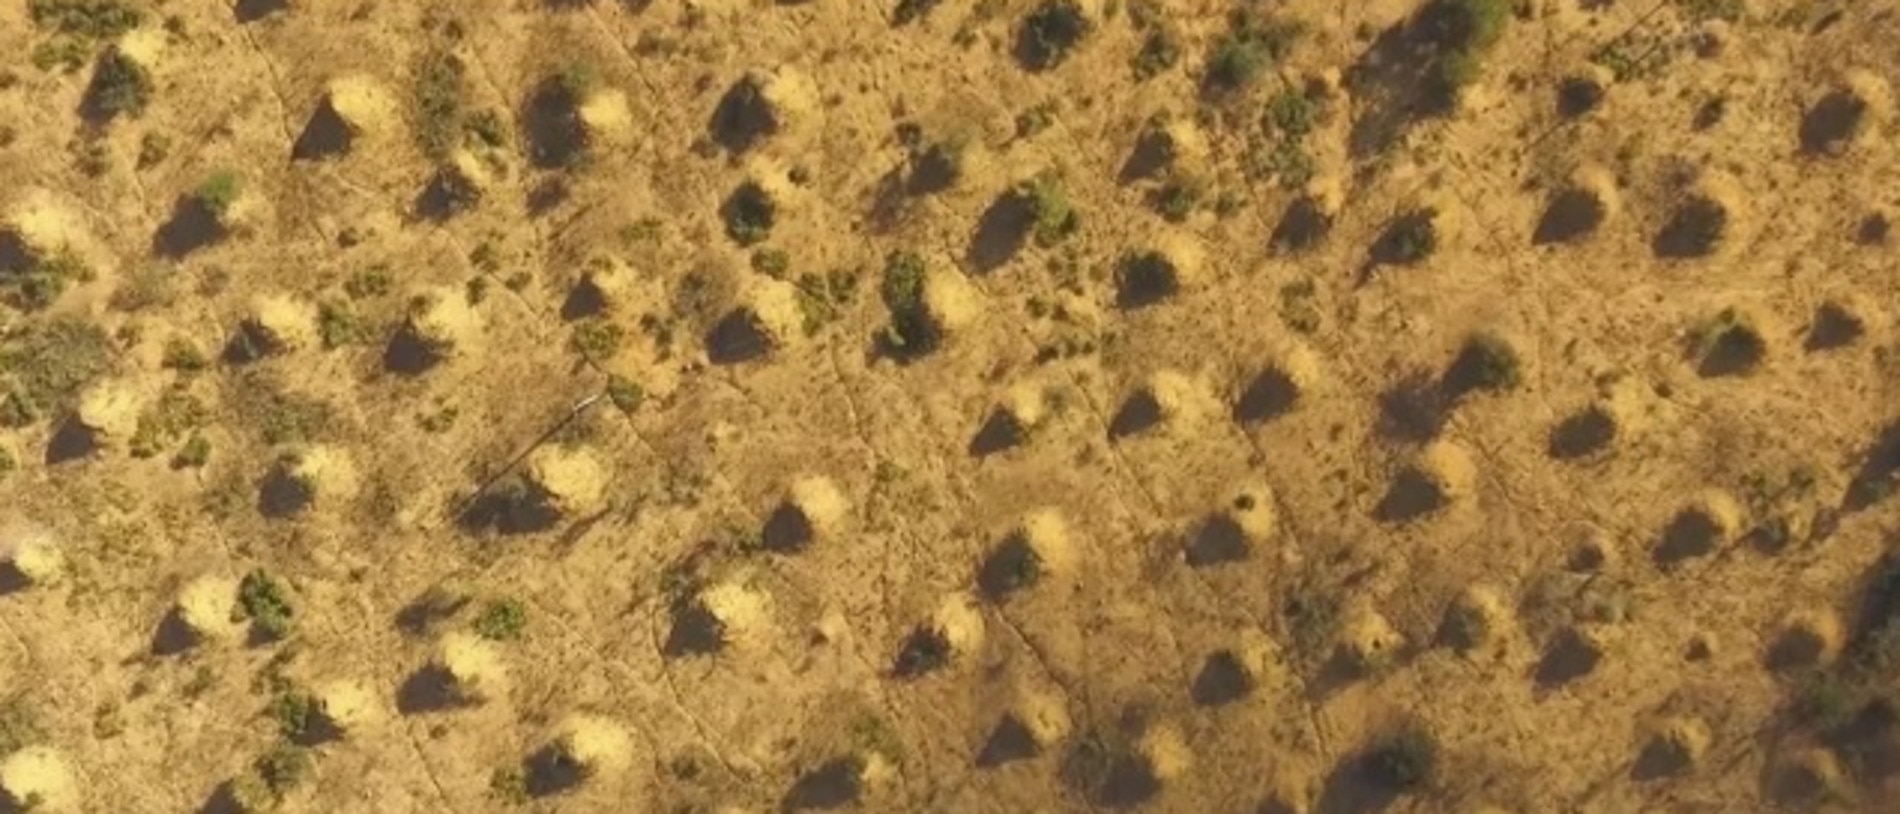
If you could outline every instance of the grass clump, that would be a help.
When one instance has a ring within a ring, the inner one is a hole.
[[[777,217],[777,206],[768,192],[757,183],[749,181],[738,187],[727,199],[720,210],[728,236],[742,247],[748,247],[764,241],[768,237]]]
[[[504,599],[490,603],[471,625],[478,636],[495,641],[512,641],[520,638],[528,622],[526,606],[517,599]]]
[[[838,318],[841,308],[855,298],[860,275],[852,269],[837,269],[822,275],[811,273],[800,275],[795,284],[797,301],[801,313],[803,330],[807,336],[814,336],[828,324]]]
[[[292,629],[294,611],[285,588],[278,581],[262,570],[255,570],[246,574],[239,586],[240,604],[243,617],[251,622],[256,633],[269,641],[278,641],[284,639]]]
[[[412,100],[416,118],[415,135],[419,149],[431,162],[445,162],[460,144],[466,116],[466,67],[457,56],[442,50],[432,50],[425,53],[418,62]]]
[[[1093,25],[1077,0],[1046,0],[1025,18],[1018,33],[1017,52],[1019,61],[1031,71],[1045,71],[1055,67],[1065,60],[1067,56],[1093,29]]]
[[[936,325],[928,312],[924,299],[927,268],[922,258],[912,252],[895,252],[887,259],[881,290],[882,299],[890,316],[890,322],[883,332],[883,344],[893,353],[900,356],[912,357],[928,353],[938,341]]]
[[[625,337],[625,330],[617,323],[607,319],[591,319],[576,325],[569,343],[573,349],[590,359],[599,359],[611,357],[620,349]]]
[[[112,370],[112,347],[110,338],[97,326],[77,319],[60,319],[47,322],[27,325],[0,340],[0,378],[10,382],[7,394],[0,402],[0,422],[16,426],[30,423],[40,415],[67,409],[81,390]]]
[[[209,440],[198,434],[193,433],[184,443],[171,461],[171,466],[175,469],[194,469],[201,468],[208,463],[211,452],[211,445]]]
[[[754,252],[751,258],[751,266],[755,271],[775,279],[785,279],[789,272],[790,264],[790,256],[785,250],[773,248],[764,248]]]
[[[291,691],[278,694],[272,701],[267,710],[268,716],[277,723],[279,731],[284,738],[294,741],[307,738],[316,722],[317,710],[317,700],[309,694]]]
[[[133,457],[142,459],[154,457],[180,438],[208,422],[211,415],[210,409],[200,400],[183,389],[175,387],[167,390],[153,406],[140,416],[134,433],[128,444],[129,452]]]

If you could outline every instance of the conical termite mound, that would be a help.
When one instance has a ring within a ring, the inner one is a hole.
[[[1189,687],[1189,696],[1196,705],[1207,707],[1226,706],[1243,701],[1256,691],[1266,666],[1265,653],[1257,647],[1215,650],[1204,658]]]
[[[604,505],[609,474],[594,454],[583,448],[568,448],[552,445],[541,447],[529,456],[526,466],[526,476],[529,483],[545,496],[549,508],[561,517],[582,517],[597,511]]]
[[[1073,738],[1059,768],[1063,783],[1093,806],[1108,809],[1129,809],[1151,802],[1162,793],[1167,782],[1181,776],[1190,767],[1192,755],[1181,732],[1172,726],[1138,718],[1118,722],[1114,725],[1080,733]]]
[[[624,315],[639,304],[650,291],[642,282],[636,272],[623,261],[610,257],[599,257],[589,261],[587,268],[569,291],[561,307],[560,315],[563,320],[572,321],[594,317]]]
[[[1844,626],[1838,615],[1826,610],[1806,610],[1792,613],[1782,621],[1771,642],[1765,657],[1766,666],[1773,671],[1791,671],[1823,666],[1832,662],[1840,654],[1845,638]]]
[[[82,391],[70,417],[59,426],[47,447],[46,460],[49,465],[91,457],[111,449],[122,449],[138,433],[148,400],[136,382],[123,379],[108,379],[94,384]]]
[[[288,452],[278,458],[259,484],[257,506],[259,513],[266,518],[286,518],[304,514],[322,506],[334,506],[346,503],[357,495],[359,481],[355,466],[343,450],[327,446],[312,446]]]
[[[984,457],[1022,446],[1029,441],[1032,435],[1049,415],[1048,396],[1041,386],[1026,383],[1013,387],[989,412],[968,445],[968,453],[975,457]]]
[[[323,95],[292,148],[292,160],[318,160],[339,157],[349,153],[357,146],[387,133],[400,118],[399,109],[394,99],[377,80],[366,76],[349,76],[332,80],[325,88]]]
[[[1139,134],[1133,147],[1118,174],[1119,180],[1124,183],[1153,178],[1169,172],[1197,173],[1205,165],[1208,148],[1205,135],[1191,118],[1178,116],[1158,116],[1151,119]]]
[[[777,351],[794,346],[805,338],[803,316],[799,301],[800,292],[791,282],[761,277],[747,278],[739,293],[739,302],[708,331],[705,340],[708,357],[715,365],[731,365],[760,360]]]
[[[1829,351],[1847,347],[1870,335],[1880,335],[1887,327],[1886,315],[1873,300],[1858,294],[1827,299],[1818,306],[1806,332],[1804,347],[1811,352]]]
[[[887,256],[879,295],[889,318],[877,335],[874,344],[878,352],[901,363],[913,362],[933,353],[976,322],[982,314],[982,295],[963,274],[944,264],[931,264],[918,254],[899,251]]]
[[[1558,631],[1546,645],[1533,672],[1533,679],[1540,688],[1552,688],[1572,683],[1594,672],[1608,655],[1608,643],[1604,631],[1594,626],[1571,626]]]
[[[929,618],[911,630],[900,643],[890,667],[890,676],[900,680],[915,680],[944,669],[973,655],[981,646],[985,632],[985,622],[981,611],[970,596],[958,594],[947,598]]]
[[[573,714],[562,720],[546,744],[528,757],[523,766],[528,795],[537,798],[574,792],[588,785],[608,781],[628,770],[633,763],[634,745],[628,729],[617,721],[593,714]]]
[[[416,214],[425,219],[439,223],[475,209],[490,194],[495,184],[495,174],[481,158],[466,150],[457,150],[437,167],[414,202]]]
[[[1710,747],[1712,738],[1708,725],[1699,718],[1691,716],[1667,718],[1654,724],[1631,769],[1631,778],[1638,781],[1648,781],[1687,774],[1704,761]]]
[[[1606,167],[1586,166],[1577,170],[1565,185],[1551,197],[1533,233],[1533,245],[1544,245],[1582,242],[1615,220],[1621,211],[1621,195],[1614,176]]]
[[[57,585],[62,581],[67,570],[67,561],[58,538],[45,528],[19,521],[0,530],[0,595],[31,588],[45,588]]]
[[[1723,253],[1739,242],[1735,239],[1746,211],[1746,196],[1740,186],[1727,176],[1717,173],[1705,173],[1678,198],[1668,219],[1652,240],[1652,251],[1659,258],[1679,260],[1706,257]]]
[[[325,736],[324,740],[349,738],[360,735],[371,730],[383,721],[386,711],[376,694],[361,682],[352,680],[332,680],[319,685],[311,692],[313,723]]]
[[[1561,420],[1551,430],[1547,445],[1548,454],[1555,459],[1569,461],[1581,460],[1606,452],[1624,432],[1622,412],[1612,401],[1600,400],[1580,409]]]
[[[979,566],[976,581],[978,589],[990,601],[1002,601],[1035,587],[1051,577],[1059,577],[1073,572],[1076,556],[1070,528],[1060,513],[1051,508],[1030,512],[992,549]]]
[[[1374,513],[1381,522],[1402,523],[1421,518],[1440,511],[1470,497],[1475,481],[1475,465],[1468,451],[1458,444],[1442,440],[1431,443],[1411,462],[1398,471]]]
[[[1880,76],[1865,70],[1850,70],[1805,113],[1801,121],[1799,138],[1802,150],[1811,155],[1841,156],[1862,144],[1875,143],[1878,135],[1893,119],[1895,103],[1891,86]]]
[[[662,655],[669,659],[718,654],[731,646],[747,647],[759,644],[767,634],[771,608],[770,596],[742,575],[736,575],[676,597],[669,609],[671,620],[668,636],[662,646]]]
[[[272,357],[293,354],[315,346],[319,342],[318,310],[311,304],[282,295],[267,295],[254,301],[241,319],[225,346],[223,356],[226,363],[246,364]]]
[[[545,78],[533,88],[524,106],[522,119],[528,155],[534,166],[544,169],[559,169],[573,166],[599,147],[624,141],[632,135],[633,119],[626,96],[619,90],[606,87],[586,66],[573,66]]]
[[[1652,555],[1657,565],[1667,567],[1678,565],[1690,559],[1706,556],[1735,541],[1744,529],[1745,514],[1743,505],[1725,491],[1707,490],[1679,509],[1664,528]]]
[[[1276,224],[1269,238],[1269,247],[1277,252],[1300,253],[1317,247],[1329,234],[1344,205],[1344,191],[1337,178],[1323,177],[1309,183],[1303,194],[1292,202]]]
[[[978,768],[992,768],[1014,762],[1036,758],[1058,745],[1071,731],[1072,722],[1065,703],[1057,694],[1026,690],[993,727],[976,757],[975,763]]]
[[[458,356],[467,355],[480,331],[480,318],[462,291],[447,288],[428,290],[412,298],[406,316],[385,347],[383,363],[385,370],[405,376],[416,376],[436,368]]]
[[[1178,236],[1161,242],[1153,248],[1123,255],[1116,267],[1116,306],[1124,310],[1137,310],[1161,304],[1180,295],[1199,283],[1203,275],[1204,253],[1190,238]]]
[[[1194,376],[1175,370],[1161,370],[1151,375],[1145,384],[1129,394],[1110,421],[1108,432],[1109,440],[1118,440],[1155,431],[1184,431],[1204,424],[1207,420],[1224,412],[1222,404],[1205,382]]]
[[[1458,595],[1448,607],[1440,623],[1436,636],[1438,643],[1464,654],[1494,653],[1501,645],[1511,621],[1511,612],[1501,595],[1489,586],[1477,585],[1469,587]]]
[[[441,711],[484,704],[505,695],[509,678],[503,658],[494,644],[469,632],[453,631],[442,636],[430,660],[409,676],[399,692],[397,700],[398,711],[405,715]]]
[[[833,538],[845,524],[850,508],[850,502],[831,479],[819,476],[804,476],[795,480],[785,496],[767,519],[761,533],[761,544],[766,550],[786,554],[799,553],[812,545]]]
[[[1685,350],[1698,375],[1707,378],[1745,376],[1758,370],[1767,359],[1770,349],[1761,314],[1742,308],[1726,308],[1693,327],[1687,333]]]
[[[897,771],[888,757],[874,750],[859,750],[830,758],[802,772],[780,801],[779,810],[787,813],[807,811],[840,809],[860,802],[874,790],[892,781]]]
[[[1249,559],[1257,548],[1271,538],[1279,522],[1274,494],[1263,484],[1242,486],[1221,506],[1201,519],[1188,533],[1183,550],[1184,561],[1191,567],[1202,568],[1240,562]]]
[[[179,591],[170,610],[159,625],[153,639],[152,650],[156,655],[171,655],[211,643],[240,641],[246,631],[239,605],[239,580],[222,575],[204,575],[187,582]]]
[[[1247,379],[1233,404],[1233,420],[1244,427],[1259,425],[1293,412],[1306,400],[1318,385],[1320,377],[1320,365],[1317,356],[1305,345],[1292,345],[1275,354],[1275,358]]]
[[[0,809],[19,812],[44,812],[48,814],[73,814],[82,810],[80,784],[67,757],[49,746],[31,745],[14,752],[0,762]]]
[[[819,97],[816,87],[806,75],[791,66],[782,66],[774,71],[749,71],[732,85],[719,100],[708,123],[708,131],[714,142],[733,154],[743,153],[773,138],[792,138],[807,129],[819,113]]]

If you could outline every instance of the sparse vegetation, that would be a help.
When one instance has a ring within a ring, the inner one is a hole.
[[[527,625],[528,619],[526,607],[520,601],[513,599],[504,599],[491,602],[474,621],[472,625],[476,633],[486,639],[497,641],[512,641],[520,638]]]

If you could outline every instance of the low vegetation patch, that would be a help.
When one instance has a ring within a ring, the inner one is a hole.
[[[0,299],[21,310],[36,311],[50,307],[73,284],[93,281],[95,275],[91,268],[70,251],[61,251],[43,259],[31,259],[20,267],[12,269],[0,269]]]
[[[927,266],[921,257],[911,252],[897,252],[888,257],[880,292],[890,320],[881,337],[881,343],[888,352],[901,358],[912,358],[929,353],[940,339],[938,327],[929,312],[924,300]]]
[[[1306,32],[1305,26],[1296,21],[1271,20],[1265,10],[1250,5],[1232,13],[1229,33],[1215,43],[1203,80],[1204,87],[1217,91],[1236,91],[1251,85],[1262,71],[1284,60]]]
[[[243,617],[251,622],[255,634],[267,641],[280,641],[288,636],[292,628],[294,612],[286,589],[272,576],[260,569],[247,574],[241,581],[239,591]]]
[[[69,409],[82,389],[109,372],[113,368],[111,340],[97,326],[75,319],[58,319],[24,326],[0,338],[0,381],[6,390],[0,397],[0,424],[15,426],[30,424],[42,417]]]

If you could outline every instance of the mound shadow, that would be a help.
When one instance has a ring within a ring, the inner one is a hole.
[[[968,453],[973,457],[987,457],[1021,445],[1026,439],[1026,432],[1014,415],[1006,409],[999,407],[992,410],[982,425],[972,438],[968,446]]]
[[[800,775],[780,801],[779,810],[785,812],[840,809],[856,802],[862,794],[863,760],[854,756],[845,756],[832,759]]]
[[[1198,568],[1245,561],[1251,554],[1251,548],[1244,531],[1236,521],[1224,513],[1217,512],[1209,515],[1197,526],[1189,538],[1184,551],[1185,559],[1188,565]]]
[[[534,166],[541,169],[559,169],[569,166],[585,152],[586,132],[579,113],[580,100],[567,82],[558,76],[552,76],[537,84],[525,104],[523,120],[529,158]]]
[[[1302,197],[1291,204],[1275,226],[1269,239],[1269,247],[1284,252],[1299,253],[1317,246],[1329,234],[1334,220],[1325,213],[1315,201]]]
[[[1575,242],[1592,234],[1601,224],[1605,216],[1604,206],[1593,193],[1579,189],[1567,189],[1553,198],[1540,219],[1533,233],[1533,244],[1539,246]]]
[[[155,254],[168,259],[178,259],[214,244],[225,238],[228,233],[218,214],[197,196],[183,195],[176,200],[171,217],[155,232],[151,248]]]
[[[774,348],[771,337],[759,323],[755,315],[746,309],[741,308],[730,311],[709,330],[705,338],[705,345],[710,361],[721,366],[735,365],[762,359]]]
[[[237,22],[241,24],[253,22],[262,19],[275,13],[287,11],[290,6],[290,0],[238,0],[234,6],[234,15]]]
[[[1421,120],[1450,113],[1455,101],[1455,89],[1446,84],[1436,66],[1465,46],[1472,33],[1472,21],[1456,3],[1428,2],[1408,19],[1383,31],[1347,72],[1347,84],[1355,97],[1367,100],[1363,105],[1355,105],[1357,116],[1352,123],[1348,141],[1350,154],[1356,159],[1376,155],[1394,146],[1411,126]]]
[[[397,710],[403,716],[448,711],[465,705],[456,691],[454,678],[445,668],[434,664],[428,664],[414,671],[404,680],[397,693]]]
[[[1803,152],[1812,155],[1839,154],[1851,139],[1865,116],[1867,107],[1864,101],[1847,91],[1838,90],[1828,94],[1804,114],[1799,130],[1799,138]]]
[[[60,423],[45,447],[44,458],[45,465],[52,466],[89,459],[99,451],[101,445],[98,433],[82,424],[76,417],[70,417]]]
[[[979,768],[988,769],[1019,761],[1032,759],[1042,754],[1042,749],[1028,728],[1013,715],[1006,714],[992,730],[979,750],[975,759],[975,765]]]
[[[297,161],[312,161],[339,157],[349,151],[353,138],[352,130],[330,101],[325,100],[316,109],[292,147],[291,159]]]
[[[769,103],[764,97],[758,84],[748,77],[735,82],[718,101],[707,124],[708,131],[714,143],[734,155],[743,153],[765,140],[777,130],[778,125]]]
[[[1010,191],[1000,196],[985,209],[971,238],[965,253],[966,262],[976,274],[984,274],[995,270],[1006,264],[1025,248],[1035,219],[1035,203],[1026,196]]]

